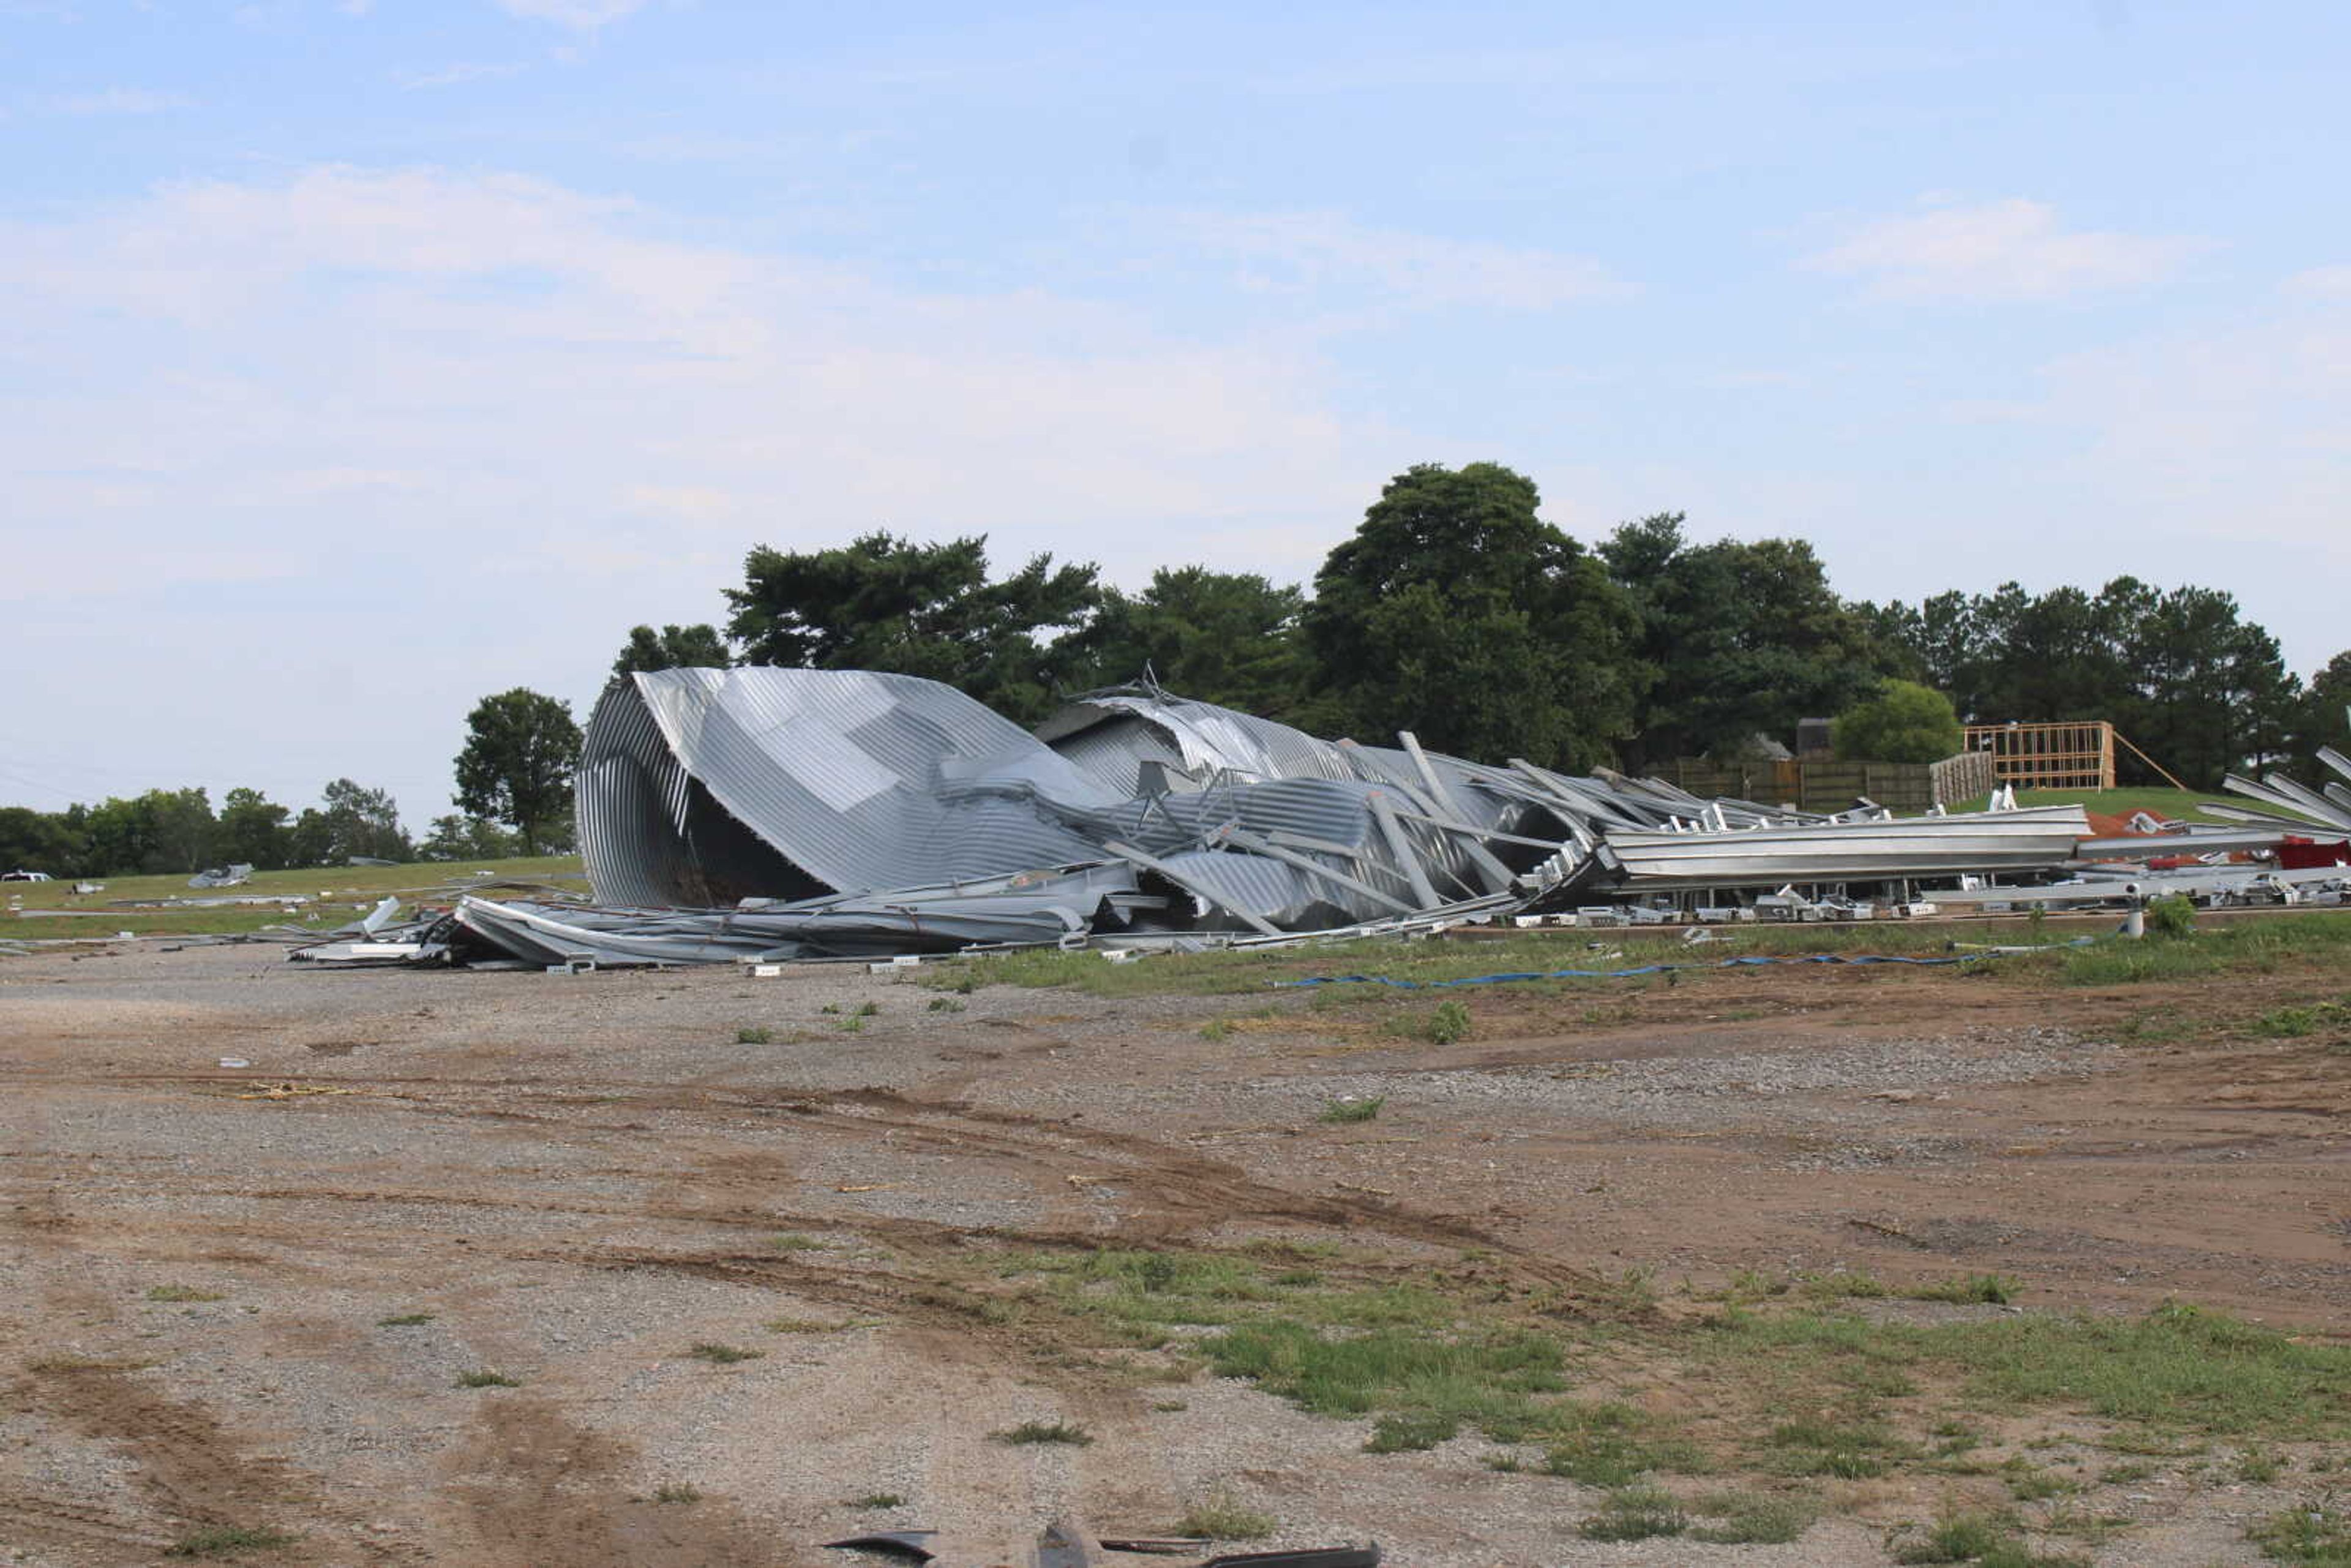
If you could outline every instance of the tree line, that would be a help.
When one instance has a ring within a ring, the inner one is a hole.
[[[518,838],[485,817],[453,814],[436,818],[423,841],[412,839],[389,792],[340,778],[324,787],[321,803],[296,811],[249,788],[231,789],[215,810],[205,788],[153,790],[46,813],[24,807],[0,807],[0,869],[26,868],[65,878],[192,873],[209,867],[247,863],[259,870],[340,865],[356,857],[400,862],[493,859],[521,853]]]
[[[1939,593],[1915,604],[1844,600],[1809,542],[1793,538],[1694,540],[1681,512],[1627,521],[1591,549],[1541,518],[1534,482],[1496,464],[1423,465],[1394,478],[1307,586],[1194,566],[1163,568],[1133,594],[1100,581],[1095,567],[1036,556],[1005,577],[991,576],[983,537],[925,543],[880,531],[812,552],[753,549],[722,624],[634,628],[613,670],[740,664],[895,671],[942,680],[1028,725],[1076,692],[1149,676],[1171,691],[1278,718],[1317,733],[1384,739],[1408,727],[1426,745],[1471,758],[1645,769],[1681,757],[1736,757],[1764,737],[1788,742],[1800,717],[1861,718],[1840,730],[1881,744],[1893,734],[1956,738],[1955,723],[2106,718],[2192,788],[2213,789],[2229,770],[2294,761],[2343,737],[2351,651],[2338,655],[2306,685],[2286,669],[2277,642],[2223,591],[2190,585],[2164,591],[2126,576],[2093,594],[2071,586],[2035,595],[2011,582],[1988,594]],[[2126,756],[2125,781],[2159,781]]]
[[[1944,591],[1913,604],[1843,599],[1810,543],[1793,538],[1695,540],[1679,512],[1628,520],[1591,549],[1541,518],[1537,486],[1507,467],[1418,465],[1392,479],[1307,585],[1190,565],[1162,568],[1137,591],[1102,582],[1097,567],[1038,555],[998,577],[982,535],[926,543],[880,530],[815,551],[753,548],[721,622],[632,628],[611,673],[750,664],[896,672],[944,681],[1027,726],[1079,692],[1140,680],[1328,735],[1384,740],[1407,728],[1432,747],[1475,758],[1645,770],[1682,757],[1744,757],[1761,737],[1787,742],[1801,717],[1834,717],[1841,743],[1890,760],[1926,760],[1956,744],[1958,723],[2106,718],[2191,788],[2211,789],[2233,768],[2305,765],[2319,746],[2344,742],[2351,650],[2303,682],[2286,668],[2277,643],[2224,591],[2189,585],[2162,591],[2126,575],[2097,590]],[[579,730],[567,703],[517,687],[477,703],[455,768],[459,813],[435,818],[426,839],[411,843],[387,796],[342,779],[298,816],[249,789],[232,790],[216,814],[202,789],[163,790],[54,814],[0,809],[0,862],[78,875],[190,870],[234,860],[265,867],[335,862],[352,854],[452,861],[569,850]],[[2157,782],[2153,771],[2124,757],[2125,782]]]

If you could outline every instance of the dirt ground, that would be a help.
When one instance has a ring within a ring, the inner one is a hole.
[[[1475,1256],[1569,1284],[1598,1274],[1705,1292],[1740,1271],[1865,1270],[1892,1283],[1993,1270],[2024,1281],[2026,1308],[2140,1312],[2173,1296],[2333,1341],[2351,1331],[2350,1059],[2306,1040],[2161,1037],[2184,992],[2063,990],[1922,970],[1774,969],[1627,994],[1480,992],[1470,1039],[1438,1047],[1309,995],[1119,999],[993,985],[959,997],[852,967],[590,974],[308,972],[261,946],[123,950],[0,960],[0,1562],[144,1564],[204,1526],[285,1531],[297,1538],[252,1562],[361,1564],[794,1564],[842,1560],[814,1544],[862,1528],[932,1526],[991,1543],[1073,1511],[1105,1531],[1165,1532],[1190,1503],[1217,1493],[1273,1515],[1279,1545],[1379,1539],[1395,1564],[1885,1563],[1888,1521],[1933,1515],[1931,1493],[1856,1486],[1792,1546],[1593,1543],[1574,1532],[1597,1496],[1562,1479],[1495,1474],[1468,1437],[1420,1453],[1364,1453],[1365,1423],[1315,1416],[1238,1380],[1150,1385],[1047,1354],[949,1288],[988,1247],[1340,1240],[1419,1267]],[[2292,1493],[2156,1480],[2098,1500],[2135,1522],[2099,1563],[2252,1563],[2242,1524]],[[1027,1419],[1082,1422],[1092,1445],[1008,1447],[988,1435]],[[1318,1122],[1332,1101],[1379,1095],[1375,1120]],[[696,1343],[759,1351],[729,1365],[689,1354]]]

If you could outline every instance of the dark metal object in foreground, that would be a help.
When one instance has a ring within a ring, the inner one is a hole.
[[[1050,1524],[1024,1555],[1029,1568],[1101,1568],[1103,1551],[1147,1552],[1198,1549],[1208,1542],[1187,1539],[1148,1538],[1097,1540],[1076,1521],[1062,1520]],[[907,1557],[920,1563],[940,1563],[946,1568],[978,1568],[982,1563],[1008,1563],[1017,1555],[992,1545],[944,1540],[940,1531],[930,1530],[877,1531],[823,1543],[826,1548],[864,1550]],[[1376,1542],[1363,1546],[1297,1549],[1221,1555],[1205,1560],[1196,1568],[1379,1568],[1384,1554]]]

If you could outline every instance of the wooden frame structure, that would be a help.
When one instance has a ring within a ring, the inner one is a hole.
[[[1989,752],[1997,781],[2024,789],[2108,791],[2116,788],[2116,730],[2108,721],[2069,721],[1967,726],[1963,741],[1969,750]]]

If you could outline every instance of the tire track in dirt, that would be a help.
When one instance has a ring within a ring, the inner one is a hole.
[[[277,1457],[249,1454],[201,1406],[174,1400],[139,1382],[127,1364],[38,1365],[22,1386],[27,1402],[51,1422],[117,1447],[140,1466],[135,1483],[172,1527],[275,1527],[298,1534],[303,1525],[329,1520],[344,1527],[341,1556],[384,1565],[423,1564],[430,1560],[410,1547],[356,1535],[356,1522],[328,1505],[315,1479]],[[134,1538],[105,1511],[91,1511],[90,1526],[124,1531],[125,1544],[138,1544],[137,1561],[152,1557],[144,1532]],[[53,1526],[78,1522],[49,1510]]]
[[[625,1479],[636,1453],[617,1439],[580,1427],[547,1399],[512,1394],[488,1406],[472,1439],[449,1461],[457,1477],[446,1490],[465,1511],[454,1531],[471,1537],[474,1548],[458,1560],[485,1568],[793,1568],[811,1561],[806,1553],[778,1546],[769,1529],[757,1526],[719,1498],[671,1504],[627,1493]]]

